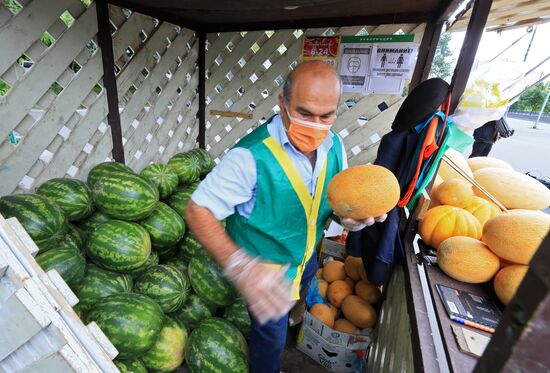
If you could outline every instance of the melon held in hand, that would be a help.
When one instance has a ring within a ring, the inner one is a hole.
[[[329,204],[334,211],[339,216],[359,220],[363,220],[370,217],[378,217],[390,211],[397,203],[400,197],[400,189],[399,184],[392,172],[383,167],[375,165],[363,165],[351,167],[337,174],[330,182],[327,189],[327,196]]]

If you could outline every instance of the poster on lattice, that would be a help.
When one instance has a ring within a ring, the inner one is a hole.
[[[347,37],[343,37],[342,40],[339,69],[339,73],[342,80],[343,88],[344,92],[361,92],[366,90],[368,75],[372,49],[372,45],[364,43],[351,43],[345,41]]]
[[[336,68],[337,64],[340,40],[340,36],[333,36],[329,37],[323,36],[305,36],[303,39],[301,61],[315,60],[319,60],[327,62]]]
[[[418,51],[418,47],[410,43],[399,43],[397,44],[387,43],[376,45],[373,49],[373,53],[371,61],[371,75],[375,77],[398,79],[410,79],[412,76],[416,62]]]

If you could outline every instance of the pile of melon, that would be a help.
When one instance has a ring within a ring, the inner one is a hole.
[[[377,314],[373,306],[381,300],[381,293],[378,287],[368,282],[362,260],[358,257],[348,256],[344,262],[334,260],[327,263],[317,271],[318,287],[319,293],[325,300],[327,304],[319,303],[312,306],[309,311],[313,316],[326,325],[335,330],[346,333],[359,333],[361,329],[371,328],[376,322]]]
[[[451,149],[446,154],[466,174],[472,177],[499,202],[509,211],[503,211],[482,192],[443,161],[430,194],[431,200],[430,207],[419,223],[419,232],[424,242],[437,250],[438,264],[442,271],[456,280],[472,283],[482,283],[494,279],[494,288],[499,299],[506,305],[513,297],[527,270],[529,262],[550,230],[550,216],[541,211],[550,205],[550,190],[537,180],[514,170],[510,165],[499,159],[488,157],[475,157],[467,160],[459,153]]]

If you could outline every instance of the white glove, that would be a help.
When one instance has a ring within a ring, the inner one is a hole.
[[[251,312],[257,321],[262,325],[270,321],[276,321],[288,313],[295,303],[291,298],[291,282],[285,278],[285,272],[288,267],[284,267],[279,270],[275,270],[269,267],[257,258],[252,258],[242,248],[231,255],[227,266],[224,271],[225,275],[234,283],[246,301]]]
[[[357,220],[350,218],[344,218],[340,217],[340,221],[341,225],[349,231],[359,231],[367,226],[371,226],[377,222],[384,222],[387,217],[387,213],[380,216],[373,218],[372,217],[362,220]]]

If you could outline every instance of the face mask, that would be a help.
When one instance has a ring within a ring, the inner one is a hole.
[[[290,120],[290,125],[287,131],[288,136],[294,146],[295,145],[301,152],[311,152],[317,149],[323,142],[327,136],[333,124],[327,125],[301,120],[291,116],[286,110],[287,114]]]

